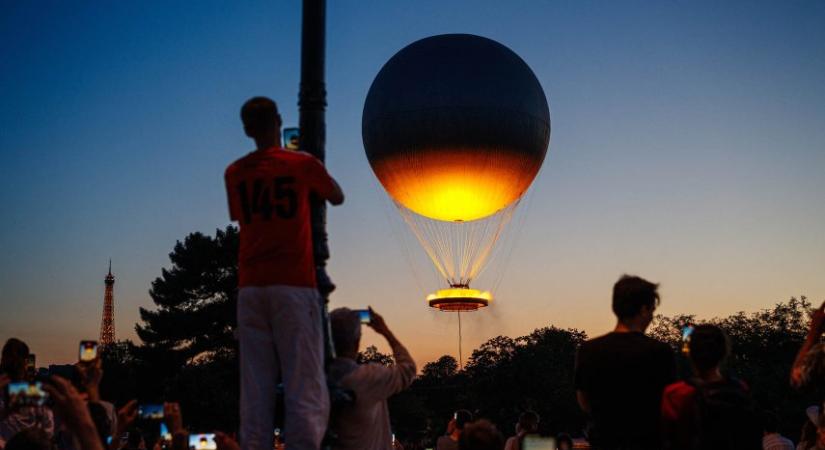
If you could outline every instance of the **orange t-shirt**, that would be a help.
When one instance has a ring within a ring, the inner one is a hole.
[[[229,205],[230,218],[240,223],[239,286],[287,285],[305,287],[316,287],[310,219],[310,194],[315,193],[324,198],[328,198],[334,190],[334,183],[321,162],[309,154],[276,148],[253,152],[234,162],[226,169],[225,180]]]

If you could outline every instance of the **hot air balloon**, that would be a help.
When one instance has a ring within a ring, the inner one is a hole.
[[[379,71],[368,92],[362,116],[362,136],[367,158],[377,178],[394,203],[447,285],[427,298],[429,305],[443,311],[473,311],[490,303],[493,294],[469,288],[470,284],[481,272],[504,228],[541,167],[547,151],[550,135],[550,118],[546,97],[536,76],[521,58],[502,44],[483,37],[466,34],[445,34],[426,38],[412,43],[395,54]]]

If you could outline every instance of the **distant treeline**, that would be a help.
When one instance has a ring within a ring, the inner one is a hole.
[[[237,345],[233,334],[236,324],[238,230],[230,226],[212,236],[192,232],[170,252],[171,265],[152,284],[150,291],[156,310],[141,309],[141,322],[135,326],[141,343],[121,341],[104,352],[103,396],[120,405],[135,397],[142,401],[180,401],[187,425],[194,431],[235,430],[238,425],[239,378]],[[586,418],[577,407],[573,379],[576,348],[588,336],[577,329],[561,329],[549,325],[517,338],[497,336],[475,349],[462,371],[450,355],[423,365],[421,374],[410,389],[389,400],[393,428],[398,437],[408,442],[441,434],[455,409],[465,408],[496,423],[505,434],[513,434],[518,415],[527,408],[540,413],[543,432],[568,432],[579,435],[586,426]],[[681,356],[681,328],[687,324],[710,322],[721,326],[732,339],[732,356],[726,364],[726,372],[748,382],[759,404],[778,413],[782,420],[782,433],[797,438],[811,394],[792,390],[788,383],[790,366],[804,338],[811,305],[804,297],[777,304],[773,308],[751,313],[742,312],[728,317],[700,320],[691,315],[670,317],[658,316],[648,334],[667,343]],[[393,359],[372,347],[361,354],[361,359],[390,365]],[[681,375],[690,376],[686,360],[679,355]]]

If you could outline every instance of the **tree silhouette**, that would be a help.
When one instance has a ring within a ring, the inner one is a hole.
[[[237,257],[239,242],[238,229],[229,225],[225,230],[217,230],[214,238],[198,232],[189,234],[182,242],[178,241],[169,256],[172,263],[172,268],[160,270],[162,275],[154,280],[149,293],[158,309],[153,311],[140,307],[140,315],[143,323],[136,326],[136,330],[147,351],[157,350],[168,355],[179,364],[209,357],[223,352],[232,351],[236,348],[233,333],[236,323],[237,283]]]
[[[188,422],[202,429],[235,429],[238,421],[239,373],[237,345],[235,340],[237,292],[237,258],[239,243],[238,229],[229,225],[225,230],[217,230],[214,237],[197,232],[189,234],[182,242],[178,241],[169,256],[172,264],[170,269],[161,269],[161,276],[154,280],[149,293],[157,307],[156,311],[140,308],[141,323],[135,327],[142,344],[131,349],[134,354],[134,369],[140,381],[138,394],[142,399],[154,401],[179,401]]]
[[[363,352],[359,352],[357,358],[357,362],[361,364],[368,363],[372,362],[381,364],[387,366],[394,365],[394,358],[390,355],[384,354],[378,351],[377,347],[373,345],[374,346],[368,346]]]
[[[102,389],[106,397],[120,404],[136,396],[143,401],[181,401],[187,422],[196,428],[234,430],[237,425],[238,381],[237,347],[233,335],[236,324],[238,230],[231,226],[210,236],[193,232],[177,243],[170,255],[171,264],[152,284],[150,291],[156,310],[140,309],[141,321],[136,327],[141,345],[120,342],[102,354],[105,373]],[[587,338],[584,332],[574,329],[560,329],[550,325],[519,337],[496,336],[473,351],[464,369],[459,371],[455,359],[447,355],[421,366],[421,374],[409,389],[390,399],[392,426],[398,436],[430,447],[456,409],[464,408],[492,421],[505,431],[510,431],[522,410],[530,409],[540,413],[542,431],[579,433],[585,426],[585,417],[576,404],[573,377],[576,348]],[[806,333],[810,304],[803,296],[751,314],[742,312],[725,317],[701,320],[692,315],[658,316],[648,334],[671,345],[679,354],[681,376],[690,377],[690,366],[681,351],[681,330],[686,324],[713,323],[723,328],[731,338],[732,352],[724,371],[747,382],[760,405],[781,415],[783,434],[797,437],[803,409],[817,397],[790,389],[788,379],[792,361]],[[358,361],[393,365],[393,359],[370,346],[359,354]]]
[[[421,376],[422,380],[428,380],[434,383],[436,383],[447,380],[456,375],[458,368],[458,364],[455,358],[449,355],[445,355],[433,362],[426,363],[422,370]]]

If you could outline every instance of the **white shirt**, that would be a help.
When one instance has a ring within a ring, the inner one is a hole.
[[[355,391],[355,403],[332,415],[332,428],[338,435],[335,450],[387,450],[392,448],[390,423],[387,398],[407,388],[416,376],[416,365],[406,348],[399,343],[392,348],[395,364],[387,367],[377,363],[371,363],[360,365],[354,360],[346,358],[338,358],[333,363],[330,371],[334,379],[338,379],[341,387]]]

